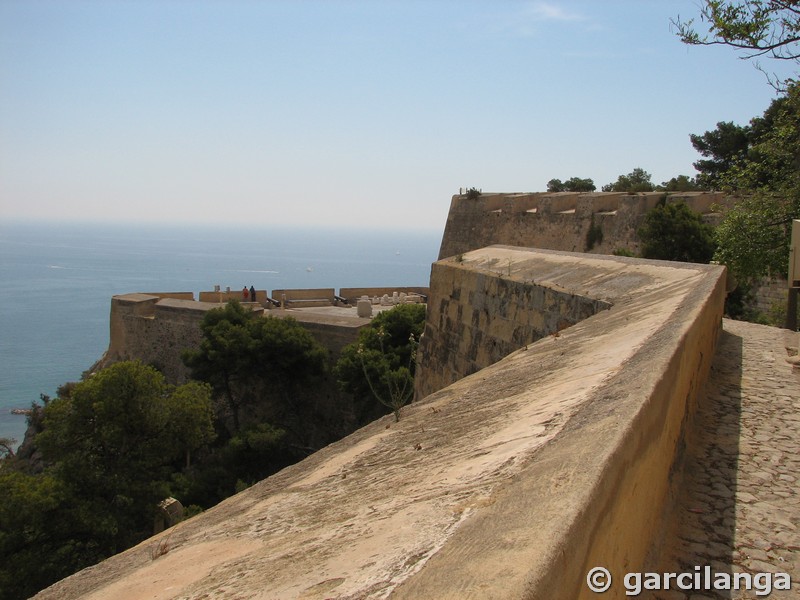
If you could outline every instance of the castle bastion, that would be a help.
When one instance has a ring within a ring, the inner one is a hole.
[[[604,564],[619,582],[625,572],[643,570],[674,496],[674,471],[720,336],[726,273],[720,266],[683,264],[492,245],[440,260],[433,266],[425,335],[420,350],[419,396],[396,424],[389,415],[189,520],[39,593],[39,599],[305,598],[485,599],[490,598],[574,599],[595,597],[584,584],[588,568]],[[475,346],[470,341],[472,321],[487,337]],[[511,290],[510,302],[499,302],[500,292]]]

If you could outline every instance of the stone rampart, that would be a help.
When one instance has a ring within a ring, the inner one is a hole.
[[[191,294],[153,294],[135,293],[112,297],[111,303],[109,348],[91,370],[95,371],[122,360],[138,360],[154,366],[164,374],[168,382],[175,384],[185,383],[190,377],[189,369],[184,365],[181,357],[184,350],[197,348],[202,340],[200,324],[207,311],[221,306],[221,302],[203,302],[191,300]],[[301,323],[328,352],[328,370],[313,389],[308,390],[305,398],[313,413],[304,425],[303,438],[308,447],[321,447],[353,431],[359,418],[353,406],[353,398],[341,391],[330,369],[336,362],[345,346],[357,340],[359,330],[371,321],[367,318],[359,318],[355,309],[338,309],[338,313],[315,312],[307,310],[277,309],[267,311],[257,302],[242,304],[252,311],[275,318],[291,317]]]
[[[65,580],[38,595],[42,599],[160,598],[199,597],[221,590],[231,597],[290,598],[391,598],[571,600],[596,597],[584,584],[589,567],[606,566],[618,584],[626,571],[642,571],[671,502],[673,469],[701,392],[720,331],[725,285],[725,268],[496,246],[438,262],[433,274],[428,322],[464,356],[461,323],[474,317],[465,312],[470,294],[485,308],[488,331],[497,318],[511,324],[495,327],[497,339],[514,339],[515,326],[552,317],[537,314],[549,301],[555,312],[550,328],[556,330],[471,375],[467,359],[449,362],[446,354],[432,350],[429,359],[443,364],[420,365],[436,373],[450,370],[457,381],[405,408],[399,424],[386,417],[149,541]],[[151,550],[169,535],[169,552],[155,561]],[[505,305],[492,295],[501,291],[515,298]],[[560,328],[566,314],[577,316],[568,328]],[[623,597],[619,584],[608,597]]]
[[[158,367],[172,383],[184,383],[188,377],[188,372],[179,357],[183,349],[197,347],[200,341],[199,325],[206,312],[231,300],[242,300],[242,290],[200,291],[199,301],[195,301],[193,292],[170,292],[136,293],[114,296],[111,301],[109,347],[105,354],[91,369],[95,370],[121,360],[137,359]],[[360,296],[380,297],[402,292],[414,295],[408,301],[415,301],[428,296],[429,287],[394,287],[342,288],[337,295],[334,288],[275,290],[256,290],[256,302],[243,302],[244,306],[256,311],[270,310],[269,315],[277,317],[290,316],[301,322],[332,353],[331,360],[335,361],[344,346],[357,340],[357,330],[369,323],[369,319],[358,318],[355,312],[349,316],[338,316],[280,309],[269,302],[268,298],[286,298],[289,309],[339,305],[337,298],[343,298],[353,305]]]
[[[505,264],[493,257],[485,266],[489,271],[478,270],[474,261],[467,263],[457,260],[442,261],[433,265],[426,327],[419,347],[415,397],[422,398],[460,379],[498,361],[516,350],[577,323],[601,310],[609,309],[611,303],[552,285],[542,285],[524,278],[529,274],[524,261],[515,265],[516,256],[509,255]]]
[[[160,369],[171,383],[180,384],[188,381],[188,371],[181,361],[181,352],[185,349],[198,347],[201,339],[200,323],[207,311],[219,305],[215,304],[184,299],[174,299],[170,295],[137,293],[115,296],[111,299],[109,348],[93,370],[101,368],[119,361],[137,359]]]
[[[641,225],[645,214],[661,201],[672,202],[682,201],[710,222],[716,222],[719,216],[712,212],[714,204],[727,203],[726,196],[717,192],[652,192],[632,194],[613,192],[563,193],[485,193],[476,198],[469,198],[465,195],[453,196],[439,254],[440,259],[494,244],[499,244],[611,255],[616,250],[623,249],[636,253],[640,249],[636,231]],[[595,242],[591,247],[587,247],[587,234],[592,226],[602,233],[602,240]]]
[[[481,515],[465,523],[417,576],[408,579],[391,597],[574,599],[598,597],[584,583],[591,567],[605,566],[618,584],[627,572],[643,571],[657,545],[674,493],[673,468],[681,455],[719,337],[726,279],[723,268],[606,257],[580,258],[562,253],[495,246],[466,254],[460,261],[449,259],[435,264],[433,277],[453,281],[453,286],[432,287],[428,324],[441,318],[439,291],[450,289],[450,294],[467,280],[463,271],[474,270],[485,279],[497,279],[497,285],[481,283],[480,289],[500,289],[509,276],[501,266],[511,260],[513,277],[601,302],[595,315],[539,341],[429,397],[427,403],[474,396],[505,396],[512,406],[522,406],[559,431],[535,453],[516,478]],[[450,326],[436,335],[445,340],[463,325],[445,320]],[[514,438],[510,430],[491,438],[509,444]],[[517,377],[525,379],[526,392],[519,389]],[[567,415],[564,427],[557,425]]]

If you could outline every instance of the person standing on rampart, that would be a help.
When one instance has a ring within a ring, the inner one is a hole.
[[[255,302],[256,300],[256,293],[254,287],[251,285],[249,292],[250,298],[250,302]]]
[[[243,302],[247,302],[248,300],[249,294],[248,290],[246,286],[244,286],[242,292],[242,300]]]

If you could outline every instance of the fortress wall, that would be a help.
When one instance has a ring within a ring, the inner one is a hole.
[[[501,270],[500,274],[488,274],[453,259],[433,264],[425,330],[419,346],[415,398],[422,398],[460,379],[500,360],[514,351],[549,335],[554,334],[610,306],[608,302],[590,298],[562,289],[525,280],[514,274],[517,267],[511,257],[506,265],[497,263],[490,266]]]
[[[551,440],[539,448],[509,486],[493,496],[490,505],[462,526],[416,577],[410,578],[390,597],[397,599],[429,597],[453,599],[499,597],[532,600],[568,600],[597,598],[586,586],[586,575],[592,567],[603,566],[611,571],[617,598],[625,573],[645,570],[659,546],[666,513],[677,490],[672,470],[682,453],[720,335],[726,275],[723,268],[684,266],[689,280],[680,281],[681,273],[657,273],[672,269],[674,263],[606,258],[630,265],[651,263],[654,280],[638,279],[633,271],[614,275],[615,283],[592,282],[591,273],[575,258],[577,277],[532,265],[527,275],[566,284],[569,280],[589,287],[587,297],[601,293],[613,306],[563,332],[559,337],[542,339],[426,398],[435,405],[482,394],[489,403],[491,390],[504,388],[506,396],[520,397],[515,375],[529,371],[527,402],[544,407],[560,402],[559,414],[570,414],[568,422]],[[463,269],[477,269],[484,279],[505,279],[499,267],[475,255],[512,250],[495,246],[465,255],[466,267],[450,260],[437,263],[432,279],[443,280],[431,297],[448,287],[468,295]],[[458,324],[445,320],[451,326],[438,335],[457,337]],[[599,382],[586,381],[595,369],[606,370]],[[534,374],[539,369],[554,371],[553,377]],[[493,287],[475,277],[479,290]],[[437,321],[435,303],[428,320]],[[583,397],[571,407],[567,398]],[[596,273],[594,279],[612,275]]]
[[[92,369],[97,370],[119,361],[136,359],[159,368],[171,383],[181,384],[188,380],[189,374],[180,357],[182,350],[190,348],[197,348],[202,338],[200,324],[206,312],[221,305],[216,302],[201,302],[184,299],[176,299],[170,294],[135,294],[114,296],[111,301],[109,347],[104,356]],[[295,316],[331,354],[331,361],[336,360],[343,347],[357,339],[358,331],[365,323],[326,322],[324,317],[273,310],[268,314],[277,318]],[[264,309],[256,304],[246,303],[255,312],[264,313]]]
[[[556,600],[597,598],[584,584],[589,567],[607,566],[616,582],[609,597],[621,597],[623,573],[644,570],[673,493],[672,467],[680,456],[720,333],[726,271],[720,267],[496,246],[465,253],[461,261],[443,260],[432,271],[432,297],[448,299],[444,312],[432,309],[428,320],[438,324],[441,315],[454,310],[440,335],[459,339],[458,308],[466,322],[468,297],[485,304],[490,322],[524,323],[527,319],[524,288],[529,285],[531,297],[553,290],[552,306],[561,314],[559,299],[569,294],[610,306],[553,335],[548,335],[406,407],[398,424],[387,416],[161,535],[66,579],[36,596],[42,599],[147,598],[157,592],[142,582],[174,582],[165,597],[198,597],[220,588],[242,597],[321,597]],[[509,285],[516,302],[505,303],[485,292]],[[154,562],[151,548],[168,538],[170,553]]]
[[[180,384],[188,380],[188,372],[179,357],[183,349],[197,347],[201,339],[200,323],[205,313],[217,305],[150,294],[128,294],[113,297],[111,303],[109,347],[103,358],[92,369],[102,368],[119,361],[137,359],[157,367],[171,383]]]
[[[112,362],[125,359],[121,358],[127,354],[129,328],[126,323],[134,316],[144,318],[153,316],[156,304],[159,300],[158,296],[143,294],[128,294],[123,296],[112,297],[110,315],[110,343],[105,355],[100,362],[108,361]]]
[[[428,296],[430,289],[428,286],[414,286],[410,287],[396,286],[394,287],[371,287],[349,288],[341,288],[338,295],[346,299],[350,303],[354,303],[364,295],[368,296],[369,298],[380,297],[384,295],[392,296],[394,292],[410,294],[417,294],[423,296]]]
[[[275,289],[270,294],[268,290],[256,290],[256,303],[262,305],[268,309],[276,308],[273,304],[267,302],[267,297],[280,301],[285,294],[288,303],[301,301],[295,305],[299,307],[327,306],[335,303],[335,288],[305,289]],[[428,296],[429,286],[395,286],[393,287],[375,287],[341,288],[338,295],[353,303],[365,294],[370,297],[387,295],[392,296],[394,291]],[[242,302],[242,290],[234,290],[227,292],[223,290],[218,292],[212,291],[200,291],[198,301],[219,304],[234,300]],[[176,298],[192,300],[194,296],[190,293],[180,295],[170,294],[152,294],[150,295],[166,298]]]
[[[180,357],[185,349],[197,349],[202,339],[200,324],[207,311],[220,307],[219,303],[177,299],[167,294],[128,294],[113,297],[111,301],[110,332],[109,348],[91,370],[96,371],[122,360],[139,360],[160,370],[171,384],[182,384],[189,380],[190,373]],[[309,390],[305,398],[311,414],[303,432],[308,446],[321,447],[353,431],[358,417],[354,412],[352,398],[340,390],[333,374],[326,373],[314,388]],[[361,319],[340,319],[295,311],[270,310],[268,316],[276,318],[295,317],[319,343],[328,350],[328,364],[332,366],[338,359],[344,346],[357,340],[359,329],[368,322]],[[266,314],[264,308],[256,304],[248,303],[243,305],[262,315]]]
[[[603,240],[588,251],[599,254],[612,254],[614,250],[623,248],[635,253],[639,251],[637,232],[647,212],[666,196],[666,202],[684,201],[695,211],[708,216],[713,205],[725,202],[725,197],[719,192],[683,192],[675,193],[653,192],[629,194],[615,192],[585,193],[558,193],[504,194],[485,194],[471,200],[464,195],[457,195],[452,198],[439,255],[439,259],[495,244],[502,244],[577,252],[587,251],[586,240],[592,221],[603,231]]]
[[[284,297],[289,301],[327,300],[329,303],[333,303],[335,292],[334,288],[324,288],[316,289],[307,288],[303,289],[278,289],[272,290],[272,298],[279,301]]]
[[[338,360],[344,347],[358,340],[358,331],[365,325],[351,325],[347,326],[337,323],[328,323],[312,316],[307,318],[299,314],[296,318],[314,337],[319,342],[329,351],[329,362],[332,366]]]
[[[194,292],[149,292],[148,295],[152,295],[162,299],[194,300]]]
[[[679,482],[673,480],[673,467],[680,459],[710,369],[720,332],[724,292],[724,275],[719,278],[709,277],[705,284],[693,290],[680,307],[688,315],[673,315],[637,353],[621,373],[608,382],[601,396],[561,438],[558,445],[548,449],[541,458],[544,463],[566,453],[569,458],[561,468],[578,468],[580,461],[596,451],[597,459],[581,466],[593,475],[584,490],[572,489],[582,495],[585,503],[581,510],[573,514],[574,520],[564,539],[557,542],[562,557],[552,557],[536,582],[537,598],[597,598],[583,582],[587,573],[595,566],[608,567],[617,586],[628,572],[645,570],[660,547],[665,513],[670,510]],[[564,560],[563,555],[583,556],[582,562]],[[547,475],[538,467],[529,475]],[[565,578],[573,583],[571,591],[563,585]]]

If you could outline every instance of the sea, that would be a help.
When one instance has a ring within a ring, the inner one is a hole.
[[[22,442],[27,420],[11,410],[28,408],[44,394],[54,396],[59,385],[76,380],[100,358],[108,346],[110,302],[112,295],[135,292],[195,292],[213,290],[215,285],[236,290],[252,286],[258,289],[331,288],[371,286],[426,286],[439,250],[441,230],[371,230],[321,228],[205,226],[29,222],[0,222],[0,436]]]

